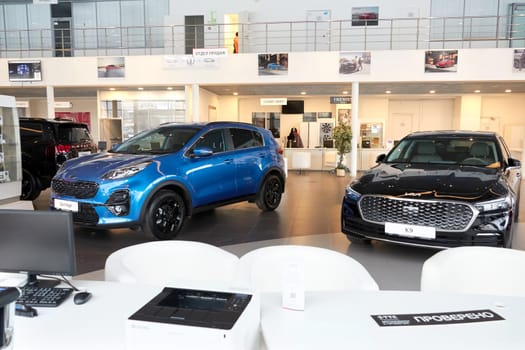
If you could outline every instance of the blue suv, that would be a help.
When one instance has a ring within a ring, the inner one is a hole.
[[[160,239],[171,239],[180,232],[186,219],[195,213],[223,205],[244,201],[254,201],[262,211],[272,211],[279,206],[285,186],[285,167],[281,148],[268,130],[244,123],[230,122],[211,122],[204,124],[164,124],[154,129],[140,133],[109,151],[69,160],[63,165],[52,180],[50,204],[53,209],[73,211],[74,223],[108,228],[115,227],[141,227],[147,232]]]

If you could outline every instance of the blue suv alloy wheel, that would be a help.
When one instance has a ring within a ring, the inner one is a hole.
[[[285,166],[281,148],[269,130],[244,123],[230,122],[212,122],[201,124],[164,124],[154,129],[145,131],[116,146],[110,151],[67,161],[52,180],[51,205],[52,209],[72,211],[76,224],[108,228],[121,227],[140,227],[159,239],[172,239],[181,231],[187,218],[196,213],[220,206],[243,201],[255,202],[262,211],[272,211],[278,207],[285,189]]]

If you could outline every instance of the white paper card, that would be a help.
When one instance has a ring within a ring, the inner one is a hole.
[[[304,286],[304,264],[299,261],[291,261],[284,264],[282,274],[283,278],[282,301],[282,307],[285,308],[295,310],[304,310],[305,299]]]

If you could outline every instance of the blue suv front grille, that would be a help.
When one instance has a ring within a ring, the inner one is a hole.
[[[71,196],[76,198],[81,199],[93,198],[96,194],[98,190],[98,184],[94,182],[82,181],[72,181],[56,180],[52,180],[52,191],[57,194],[62,195]]]

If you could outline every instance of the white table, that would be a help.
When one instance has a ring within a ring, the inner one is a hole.
[[[30,350],[41,349],[64,350],[69,349],[82,350],[125,349],[125,322],[127,318],[160,292],[163,287],[143,285],[121,284],[112,282],[72,280],[76,287],[82,290],[86,289],[93,294],[92,298],[86,303],[82,305],[75,305],[71,296],[56,308],[37,308],[39,316],[31,318],[16,316],[14,322],[14,350]]]
[[[286,310],[281,307],[281,293],[262,294],[261,299],[261,326],[264,340],[268,350],[285,349],[324,349],[328,350],[341,349],[356,349],[445,350],[461,349],[486,350],[503,349],[508,350],[525,349],[525,298],[442,294],[404,291],[354,292],[306,292],[305,297],[305,311]],[[473,323],[437,325],[381,327],[372,319],[371,315],[436,313],[477,310],[488,309],[502,316],[505,320]]]

